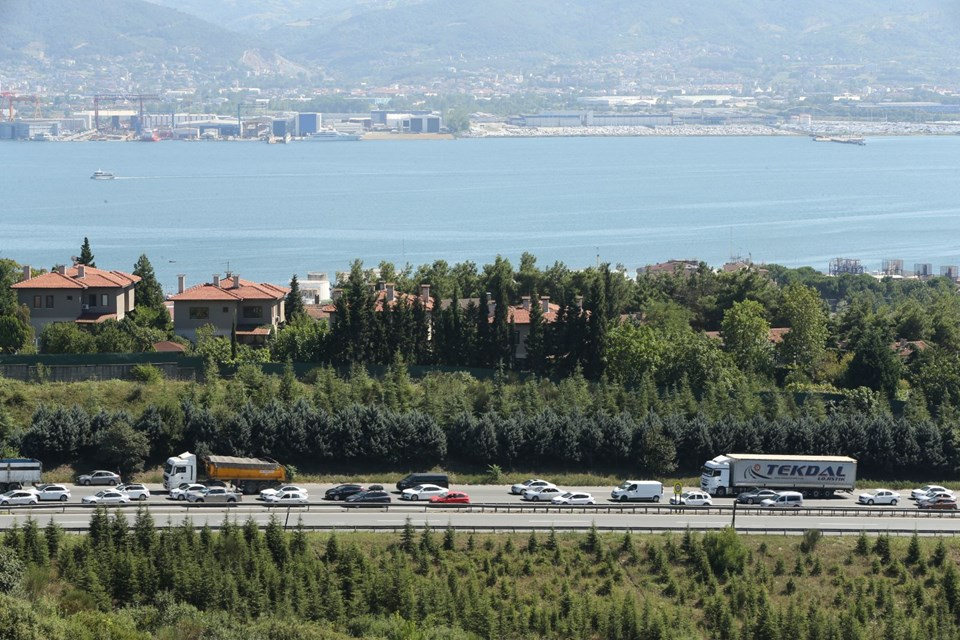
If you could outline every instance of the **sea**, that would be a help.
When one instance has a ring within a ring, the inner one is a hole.
[[[0,257],[42,268],[69,262],[88,236],[98,267],[130,271],[140,254],[147,254],[165,290],[174,291],[180,273],[190,286],[229,270],[246,279],[287,284],[294,273],[327,272],[332,280],[358,258],[369,268],[387,260],[399,268],[437,261],[491,263],[499,254],[517,265],[522,252],[534,254],[541,269],[560,261],[575,270],[606,262],[630,270],[671,259],[699,259],[717,267],[734,257],[826,271],[832,257],[859,259],[867,271],[879,270],[884,259],[901,259],[907,271],[917,264],[931,264],[936,274],[942,267],[960,264],[960,136],[869,138],[865,146],[813,141],[806,137],[594,137],[266,143],[250,142],[0,142]],[[91,180],[97,169],[115,173],[115,180]]]

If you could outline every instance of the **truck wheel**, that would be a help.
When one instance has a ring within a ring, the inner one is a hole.
[[[628,498],[626,495],[622,495],[619,499],[620,502],[628,502]]]
[[[717,497],[724,497],[726,494],[726,488],[724,487],[719,487],[716,492]]]

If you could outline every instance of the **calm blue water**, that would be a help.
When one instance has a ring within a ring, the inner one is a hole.
[[[953,137],[871,138],[866,147],[812,142],[807,138],[575,138],[289,144],[185,142],[139,143],[0,143],[0,256],[42,267],[69,260],[88,235],[99,266],[130,271],[140,252],[148,254],[165,289],[173,290],[179,272],[192,284],[229,268],[247,278],[286,284],[293,273],[345,270],[354,257],[373,267],[381,260],[418,265],[432,260],[491,262],[498,253],[517,262],[522,251],[534,252],[541,267],[559,260],[576,269],[603,260],[633,268],[671,258],[698,258],[719,266],[733,253],[759,261],[826,269],[830,257],[860,257],[867,269],[878,269],[883,258],[903,258],[908,269],[917,262],[960,265],[960,136]],[[93,181],[89,175],[98,168],[118,174],[115,181]]]

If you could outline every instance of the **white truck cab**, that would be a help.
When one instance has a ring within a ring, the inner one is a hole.
[[[726,456],[721,455],[705,462],[701,471],[701,484],[700,489],[712,496],[723,496],[727,494],[727,489],[730,485],[730,459]]]
[[[177,487],[183,483],[196,483],[198,475],[197,460],[196,455],[188,452],[184,452],[178,456],[168,458],[164,467],[164,480],[163,487],[168,491]]]

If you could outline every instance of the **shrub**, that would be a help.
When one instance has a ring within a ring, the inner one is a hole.
[[[800,544],[800,549],[803,553],[808,554],[814,551],[818,543],[822,536],[822,531],[817,529],[812,529],[810,530],[806,530],[803,535],[803,539]]]
[[[150,364],[143,364],[132,367],[130,373],[131,378],[136,381],[145,384],[153,384],[161,382],[165,377],[162,370]]]

